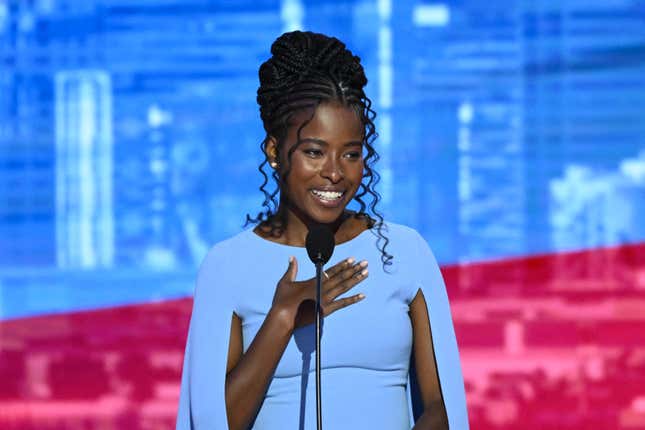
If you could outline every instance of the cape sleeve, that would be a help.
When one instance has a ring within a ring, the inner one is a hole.
[[[224,392],[227,355],[232,313],[234,309],[234,300],[229,283],[226,277],[227,269],[226,252],[216,246],[209,253],[200,267],[196,283],[193,306],[185,352],[176,425],[176,430],[228,430]]]
[[[416,250],[415,265],[418,269],[415,280],[411,283],[413,289],[409,292],[411,299],[415,296],[420,288],[423,293],[429,316],[435,357],[441,390],[445,404],[450,430],[469,430],[469,425],[464,384],[458,348],[445,284],[435,257],[425,240],[418,233],[414,231],[416,245],[410,248]],[[408,392],[414,420],[423,412],[418,389],[418,384],[412,368],[411,368]]]

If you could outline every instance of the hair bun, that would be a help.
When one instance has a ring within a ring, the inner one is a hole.
[[[292,31],[294,32],[285,33],[275,40],[271,47],[271,52],[275,61],[294,66],[294,71],[302,73],[308,71],[314,64],[314,59],[310,56],[312,45],[312,39],[307,37],[308,34],[313,35],[310,32],[306,33],[299,31]]]
[[[291,31],[282,35],[275,40],[271,47],[272,56],[260,69],[260,84],[278,84],[284,88],[313,75],[336,75],[344,81],[348,81],[361,87],[365,85],[367,81],[358,56],[354,56],[339,39],[314,32]]]
[[[352,54],[343,42],[336,38],[313,32],[292,31],[283,34],[274,41],[271,47],[272,56],[261,65],[259,71],[260,85],[257,92],[257,102],[260,107],[260,115],[267,130],[273,128],[268,124],[278,117],[282,117],[285,111],[297,106],[302,107],[316,100],[335,98],[339,100],[355,100],[359,102],[365,97],[363,89],[367,82],[359,57]]]

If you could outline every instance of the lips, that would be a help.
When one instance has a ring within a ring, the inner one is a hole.
[[[324,190],[312,189],[314,190],[311,190],[313,194],[320,198],[327,200],[336,200],[340,198],[341,198],[345,191]]]
[[[310,191],[315,200],[321,205],[325,207],[337,207],[340,203],[345,193],[345,190],[331,190],[315,189],[310,190]]]

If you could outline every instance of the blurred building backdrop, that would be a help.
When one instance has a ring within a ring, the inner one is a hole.
[[[362,58],[369,80],[368,91],[378,113],[382,209],[388,219],[416,227],[433,247],[446,277],[461,349],[472,429],[645,429],[645,180],[645,0],[502,0],[497,2],[397,0],[217,0],[0,0],[0,429],[170,429],[174,424],[180,371],[196,267],[212,244],[241,230],[246,214],[260,210],[259,145],[263,135],[255,98],[258,65],[268,57],[270,44],[283,30],[308,29],[337,36]]]

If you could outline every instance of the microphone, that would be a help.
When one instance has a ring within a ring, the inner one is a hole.
[[[314,264],[319,264],[323,265],[328,262],[332,255],[334,250],[335,244],[334,236],[330,229],[324,225],[319,224],[312,227],[307,234],[305,244],[309,257]]]
[[[316,401],[317,423],[317,430],[322,430],[321,380],[321,321],[322,317],[320,304],[321,298],[322,267],[332,256],[335,244],[334,236],[331,230],[324,225],[317,224],[310,228],[306,238],[305,244],[309,257],[316,267],[316,301],[315,305],[316,363],[315,369],[316,377]]]

